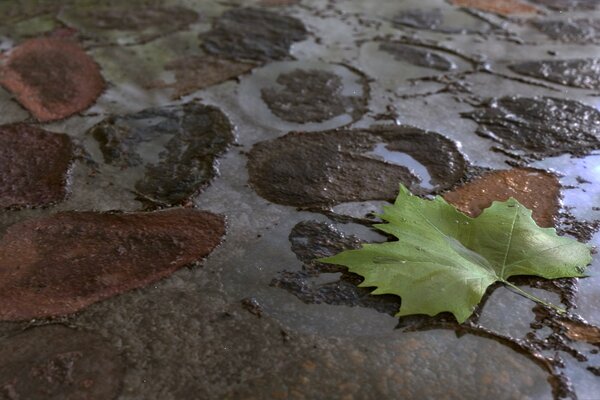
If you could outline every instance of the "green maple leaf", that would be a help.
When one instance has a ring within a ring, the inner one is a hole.
[[[532,218],[531,211],[512,198],[504,202],[495,202],[475,219],[461,213],[439,196],[432,200],[423,200],[413,195],[402,185],[394,205],[384,207],[384,212],[380,217],[388,223],[375,225],[379,229],[398,238],[398,241],[375,244],[365,244],[361,249],[345,251],[333,256],[318,261],[346,266],[351,271],[364,277],[363,287],[377,287],[371,294],[394,294],[403,298],[398,316],[421,314],[434,315],[446,311],[453,313],[460,324],[470,316],[490,285],[499,281],[511,287],[531,299],[556,308],[529,294],[507,281],[508,277],[519,275],[534,275],[549,279],[565,277],[581,277],[585,268],[591,261],[591,252],[589,247],[570,238],[558,236],[554,228],[540,228]]]

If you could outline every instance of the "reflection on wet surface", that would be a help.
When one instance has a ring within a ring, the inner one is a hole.
[[[390,163],[407,167],[413,175],[415,175],[419,178],[421,187],[428,190],[433,189],[432,179],[426,167],[408,154],[401,152],[388,150],[385,143],[377,143],[372,153],[365,153],[368,155],[372,154],[373,155],[383,159],[385,161]]]
[[[465,169],[465,161],[454,143],[438,134],[406,126],[382,126],[369,130],[339,130],[315,133],[303,132],[293,132],[277,139],[259,143],[253,147],[249,154],[248,170],[252,187],[263,197],[277,203],[308,207],[326,207],[345,202],[373,200],[392,200],[397,192],[397,185],[387,186],[386,182],[402,183],[416,192],[428,193],[452,186],[461,178]]]
[[[542,20],[534,21],[533,25],[541,32],[551,39],[557,41],[568,43],[583,44],[591,42],[597,42],[600,38],[600,20],[583,18],[576,19],[556,20]]]
[[[508,150],[512,149],[521,150],[533,156],[549,156],[570,153],[577,155],[581,155],[600,148],[600,113],[597,109],[576,101],[548,97],[538,98],[505,97],[498,99],[491,99],[478,110],[463,115],[476,121],[480,126],[478,133],[484,136],[488,136],[499,143]]]
[[[143,175],[135,184],[135,189],[146,201],[174,205],[184,203],[210,183],[217,173],[215,166],[217,158],[224,153],[233,140],[232,128],[228,119],[219,109],[194,102],[177,106],[142,110],[134,114],[109,117],[90,129],[88,135],[97,141],[105,163],[118,167],[122,170],[129,168],[143,167]]]
[[[600,7],[595,0],[374,0],[274,0],[60,1],[0,1],[0,160],[0,334],[0,398],[144,399],[301,398],[593,399],[599,393],[600,259],[596,253],[585,278],[548,281],[521,276],[513,283],[570,311],[558,316],[502,286],[491,288],[471,319],[459,326],[451,315],[393,317],[403,301],[396,296],[375,296],[343,268],[318,263],[315,259],[366,243],[390,240],[372,228],[383,205],[395,197],[400,181],[420,196],[441,195],[473,216],[492,201],[512,195],[530,206],[538,223],[600,247],[600,116],[598,62]]]
[[[600,89],[600,59],[575,59],[573,60],[556,60],[532,61],[515,64],[509,67],[516,72],[568,86],[591,89]]]

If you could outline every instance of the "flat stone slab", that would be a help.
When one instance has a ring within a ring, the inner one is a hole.
[[[107,341],[97,334],[68,328],[61,325],[48,325],[29,329],[12,337],[4,338],[0,343],[0,395],[2,399],[14,400],[27,399],[61,400],[116,399],[121,392],[123,376],[125,372],[125,362],[121,356]]]
[[[210,54],[218,55],[236,60],[250,60],[262,62],[270,60],[280,60],[288,58],[291,45],[295,42],[303,40],[307,37],[307,30],[301,21],[292,17],[280,15],[271,11],[255,8],[239,8],[226,11],[216,21],[212,30],[201,36],[203,48]]]
[[[332,72],[315,69],[296,69],[290,72],[280,74],[276,81],[278,88],[270,87],[261,89],[261,98],[267,105],[272,113],[283,120],[296,123],[323,122],[344,114],[352,115],[353,120],[357,120],[365,113],[368,100],[368,91],[364,90],[361,95],[344,95],[342,78]],[[367,84],[363,82],[363,88]]]
[[[553,10],[562,11],[591,11],[597,9],[598,5],[597,0],[528,0],[535,4],[539,4],[547,7]]]
[[[68,6],[63,6],[58,16],[62,23],[83,33],[87,36],[106,43],[123,44],[144,43],[158,37],[182,30],[200,19],[199,13],[187,7],[133,0],[127,2],[95,3],[76,2]]]
[[[590,58],[585,59],[555,60],[529,61],[510,65],[509,68],[520,74],[530,76],[566,86],[588,89],[600,89],[600,59]]]
[[[184,204],[193,196],[201,192],[217,174],[216,161],[228,148],[234,140],[232,125],[222,111],[213,106],[208,106],[194,101],[188,103],[166,107],[146,109],[133,114],[109,117],[92,127],[87,133],[98,142],[105,162],[124,170],[141,166],[144,176],[135,183],[135,190],[146,199],[164,205],[175,205]]]
[[[425,193],[449,187],[462,177],[465,167],[465,161],[453,142],[438,134],[410,127],[384,127],[375,129],[338,130],[316,133],[294,132],[280,138],[255,145],[249,154],[248,166],[251,186],[263,197],[275,203],[298,206],[324,206],[355,201],[378,200],[390,200],[396,197],[399,183],[403,183],[415,191]]]
[[[596,19],[578,18],[570,18],[563,20],[541,20],[533,21],[533,26],[537,28],[540,32],[546,35],[551,40],[564,43],[589,44],[595,43],[600,40],[600,20]]]
[[[17,207],[32,207],[49,205],[63,200],[67,194],[67,187],[68,173],[73,157],[73,145],[68,135],[49,132],[27,124],[0,125],[0,208]]]
[[[50,121],[62,119],[86,109],[93,104],[104,89],[105,83],[98,66],[94,61],[75,41],[68,39],[47,37],[28,40],[22,43],[0,59],[0,84],[13,93],[19,103],[32,113],[34,117],[40,121]]]
[[[196,91],[221,83],[250,71],[255,65],[254,63],[234,61],[209,55],[192,55],[175,59],[169,62],[165,66],[165,70],[173,73],[176,81],[168,84],[164,82],[153,83],[148,86],[152,88],[170,87],[174,90],[172,98],[175,99],[188,95]]]
[[[534,157],[545,157],[566,154],[583,155],[600,148],[600,112],[595,108],[574,100],[549,97],[535,97],[531,98],[515,96],[508,96],[500,98],[491,99],[483,104],[476,110],[462,115],[475,121],[479,124],[478,134],[492,139],[508,150],[518,150]]]
[[[224,217],[206,212],[189,209],[174,209],[155,213],[130,213],[120,214],[85,212],[70,212],[58,213],[48,217],[29,220],[10,226],[0,240],[0,320],[22,320],[70,314],[78,311],[93,303],[157,281],[184,267],[204,258],[220,243],[225,232]]]
[[[560,207],[560,184],[556,176],[548,172],[524,168],[518,168],[509,170],[495,171],[484,175],[443,195],[445,199],[463,212],[472,217],[478,216],[484,209],[489,207],[495,201],[507,201],[511,196],[533,212],[533,217],[537,224],[543,227],[553,227]]]

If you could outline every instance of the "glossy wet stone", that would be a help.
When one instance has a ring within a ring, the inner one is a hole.
[[[64,7],[58,18],[67,25],[71,26],[95,39],[115,41],[121,43],[132,43],[143,42],[184,29],[199,19],[199,15],[194,10],[181,6],[153,4],[134,0],[135,1],[107,4],[87,4],[82,2]]]
[[[108,31],[112,30],[123,31],[130,31],[130,35],[145,36],[153,36],[173,32],[184,28],[198,19],[198,14],[193,10],[180,6],[156,5],[144,4],[138,1],[133,1],[125,3],[105,5],[99,4],[84,4],[65,7],[60,15],[61,19],[83,31]]]
[[[163,391],[175,399],[258,399],[285,398],[288,392],[299,398],[338,398],[341,392],[355,398],[396,398],[400,392],[408,398],[436,398],[449,391],[474,398],[484,393],[492,398],[549,398],[550,392],[546,373],[528,358],[494,341],[470,335],[459,335],[448,329],[437,329],[421,332],[404,332],[394,329],[394,319],[383,314],[374,313],[393,322],[386,331],[367,336],[357,336],[349,332],[348,325],[331,320],[319,321],[332,325],[333,334],[307,334],[298,329],[280,324],[266,309],[260,318],[246,310],[239,299],[229,302],[215,295],[215,285],[206,284],[199,292],[175,287],[161,292],[158,298],[140,298],[134,308],[140,317],[133,320],[127,318],[128,300],[119,309],[107,308],[86,316],[86,322],[98,326],[107,326],[108,332],[122,340],[129,360],[128,377],[140,379],[154,376],[127,391],[133,398],[152,398],[152,394]],[[431,376],[442,376],[451,370],[449,385],[439,385]],[[303,305],[313,318],[320,308],[331,307],[326,305]],[[335,306],[337,315],[365,308]],[[363,326],[370,322],[357,316],[353,326]],[[478,385],[482,378],[489,382],[483,389]],[[172,383],[173,387],[163,387],[165,379]]]
[[[24,124],[0,125],[0,208],[15,207],[31,207],[49,205],[63,200],[67,194],[68,171],[73,158],[73,146],[69,137],[64,134],[49,132],[33,126]]]
[[[319,263],[316,259],[332,256],[344,250],[357,249],[361,247],[361,241],[354,236],[347,236],[329,224],[312,221],[305,221],[296,225],[292,230],[289,236],[291,247],[297,258],[304,263],[301,271],[282,271],[271,282],[271,286],[284,289],[306,303],[311,304],[323,304],[366,307],[375,309],[380,312],[395,315],[400,307],[400,298],[392,295],[370,295],[371,288],[357,287],[363,279],[358,275],[347,272],[346,267]]]
[[[58,400],[115,399],[121,392],[123,376],[125,372],[125,363],[122,357],[107,341],[97,334],[68,328],[61,325],[49,325],[45,326],[30,328],[23,332],[10,337],[5,337],[0,340],[0,397],[7,400],[34,399]]]
[[[574,237],[583,242],[589,242],[600,229],[600,220],[588,221],[581,221],[577,220],[573,217],[567,214],[562,222],[562,226],[560,228],[561,232],[568,234]]]
[[[570,60],[555,60],[533,61],[526,62],[510,65],[509,68],[520,74],[534,77],[567,86],[588,89],[600,89],[600,59],[572,59]]]
[[[573,100],[548,97],[538,97],[532,98],[513,96],[496,99],[491,99],[475,111],[462,115],[473,120],[479,124],[478,134],[492,139],[508,150],[520,150],[532,156],[550,156],[568,153],[575,154],[585,154],[600,147],[600,112],[596,109]]]
[[[171,87],[174,91],[172,98],[176,99],[190,94],[194,92],[228,80],[234,78],[251,70],[256,65],[252,63],[239,62],[206,55],[193,55],[171,61],[165,65],[165,70],[173,72],[175,76],[175,82],[170,84],[162,82],[151,87]]]
[[[343,203],[330,210],[304,210],[273,204],[257,195],[249,185],[247,155],[253,145],[296,131],[317,132],[348,126],[362,128],[385,122],[414,126],[439,133],[455,142],[471,164],[466,174],[447,191],[483,172],[506,169],[510,164],[533,165],[528,157],[510,158],[506,151],[489,151],[494,142],[474,134],[477,124],[459,116],[486,98],[517,95],[527,98],[544,95],[577,100],[596,109],[596,89],[576,90],[506,69],[507,65],[528,61],[596,58],[595,44],[565,45],[547,38],[531,25],[531,19],[596,19],[600,10],[559,13],[538,2],[520,0],[543,11],[539,14],[514,14],[508,18],[435,0],[418,1],[302,0],[293,6],[273,5],[268,10],[300,20],[309,32],[306,39],[291,45],[289,68],[280,68],[281,61],[252,61],[256,68],[219,85],[232,63],[244,63],[244,59],[216,54],[205,55],[201,37],[215,27],[223,13],[236,7],[288,1],[204,0],[62,1],[49,10],[48,1],[23,0],[0,2],[0,52],[65,24],[102,68],[109,89],[88,112],[46,127],[80,140],[85,152],[72,166],[69,198],[51,209],[6,210],[0,214],[0,232],[14,222],[63,210],[134,210],[169,206],[168,201],[138,202],[150,199],[135,187],[146,176],[146,166],[161,163],[160,155],[176,129],[171,126],[132,147],[140,162],[134,165],[107,162],[98,141],[86,131],[105,118],[176,105],[175,96],[190,96],[221,109],[236,127],[236,138],[241,145],[216,160],[220,176],[200,193],[182,202],[228,215],[229,233],[225,242],[198,268],[185,268],[144,290],[132,290],[62,318],[72,326],[102,335],[119,349],[128,360],[121,397],[128,399],[218,399],[239,398],[342,399],[552,399],[551,382],[557,396],[568,393],[569,381],[580,399],[593,399],[600,390],[600,381],[589,369],[600,366],[600,354],[591,354],[596,345],[567,338],[552,324],[538,321],[531,310],[535,305],[510,291],[499,287],[488,300],[479,321],[484,327],[461,327],[447,319],[429,327],[393,317],[393,310],[360,295],[342,271],[324,270],[312,262],[302,241],[311,234],[298,235],[293,249],[307,255],[299,261],[287,238],[298,222],[313,220],[334,224],[337,231],[365,242],[386,240],[369,228],[383,201]],[[361,81],[368,80],[368,112],[355,121],[350,113],[322,122],[293,123],[274,115],[262,99],[261,89],[270,88],[285,92],[275,79],[297,69],[317,69],[341,77],[344,96],[363,97]],[[583,222],[598,219],[595,157],[573,158],[567,152],[559,157],[546,157],[540,168],[558,171],[564,191],[564,210]],[[596,264],[589,268],[592,276],[572,283],[519,280],[536,294],[557,303],[568,296],[571,311],[597,324],[600,304]],[[457,66],[451,73],[400,61],[378,47],[384,41],[401,41],[450,59]],[[365,151],[372,159],[405,162],[412,175],[441,194],[425,164],[390,151],[382,140]],[[96,28],[94,20],[73,20],[68,12],[89,6],[102,12],[114,10],[116,24]],[[28,114],[2,89],[0,93],[0,124],[27,120]],[[0,322],[0,342],[38,322]],[[396,23],[393,17],[415,9],[425,14],[437,8],[439,14],[419,27],[416,16]],[[560,234],[592,234],[591,224],[565,226],[565,216],[560,214]],[[198,18],[187,26],[188,15],[163,13],[164,21],[152,14],[153,10],[175,7],[187,9]],[[334,248],[323,239],[310,241],[316,250]],[[270,287],[271,280],[286,277],[287,289]],[[296,159],[290,150],[280,164]],[[379,184],[397,189],[396,180]],[[565,158],[578,165],[565,170]],[[562,373],[564,386],[555,385]],[[247,90],[251,81],[259,90]],[[583,353],[590,361],[577,361]]]
[[[183,204],[207,186],[217,173],[215,164],[218,157],[223,154],[234,139],[233,128],[226,117],[218,108],[194,102],[184,104],[160,108],[146,109],[134,114],[109,117],[90,129],[87,133],[98,142],[105,162],[123,169],[140,167],[144,169],[144,176],[135,183],[135,190],[149,201],[161,204]]]
[[[563,319],[558,321],[559,324],[563,326],[566,330],[565,335],[573,340],[577,341],[586,342],[595,345],[600,345],[600,328],[586,323],[582,321]]]
[[[577,43],[584,44],[597,42],[600,38],[600,20],[594,19],[578,18],[580,19],[552,20],[544,20],[534,21],[533,24],[537,29],[551,39],[557,41],[565,43]]]
[[[456,65],[449,59],[437,53],[424,49],[404,44],[399,42],[389,41],[385,41],[380,44],[379,49],[390,54],[398,61],[404,62],[423,67],[430,68],[442,71],[448,71],[456,68]]]
[[[418,29],[420,30],[451,34],[468,34],[489,32],[492,27],[485,19],[478,18],[458,7],[452,8],[442,4],[434,2],[420,8],[403,8],[399,11],[394,10],[390,20],[394,28],[403,33],[406,28]],[[388,41],[394,38],[378,38]],[[417,39],[418,35],[412,38]]]
[[[538,12],[537,8],[523,1],[517,0],[451,0],[451,3],[456,6],[479,9],[480,10],[504,15],[521,14],[532,14]]]
[[[0,84],[13,93],[17,100],[40,121],[50,121],[65,118],[73,114],[84,110],[94,103],[103,90],[105,85],[98,66],[91,57],[86,54],[77,43],[69,39],[51,38],[38,38],[23,42],[0,60]]]
[[[444,16],[442,12],[439,8],[425,9],[418,9],[410,9],[399,13],[393,17],[392,22],[395,26],[400,27],[405,26],[420,29],[427,29],[434,30],[441,26],[444,20]]]
[[[345,126],[361,118],[366,111],[370,95],[368,79],[363,73],[354,68],[339,63],[326,63],[318,61],[286,61],[272,62],[262,67],[254,69],[251,73],[243,77],[238,92],[239,107],[244,110],[245,114],[255,122],[266,128],[274,128],[286,132],[298,130],[307,131],[321,131]]]
[[[403,183],[416,192],[429,192],[449,187],[461,178],[464,172],[465,161],[454,143],[440,135],[415,128],[402,126],[370,129],[343,130],[313,133],[294,132],[280,138],[255,145],[249,154],[248,168],[252,187],[263,197],[275,203],[306,207],[323,207],[345,202],[395,198],[399,183]],[[410,169],[419,171],[422,176],[418,176]]]
[[[85,212],[67,212],[55,214],[49,217],[27,220],[9,227],[0,240],[0,320],[22,320],[47,317],[74,313],[91,304],[129,290],[142,287],[168,276],[177,270],[204,258],[220,243],[225,232],[224,217],[205,212],[188,209],[176,209],[162,212],[120,214]]]
[[[478,216],[483,210],[491,205],[493,201],[505,201],[512,197],[529,209],[533,210],[533,218],[541,227],[553,227],[555,218],[560,207],[560,184],[556,176],[545,171],[523,168],[513,169],[488,173],[443,195],[446,200],[463,212],[472,217]]]
[[[236,8],[225,12],[215,22],[211,31],[201,35],[202,45],[207,52],[234,60],[250,60],[257,61],[280,60],[288,58],[290,47],[293,43],[303,40],[307,37],[307,32],[303,23],[296,18],[280,15],[271,11],[255,8]]]
[[[376,337],[354,342],[349,350],[336,352],[320,350],[320,354],[308,353],[305,358],[290,363],[277,370],[251,380],[244,387],[232,389],[230,398],[260,398],[259,393],[266,393],[269,398],[294,398],[287,394],[298,394],[298,398],[318,398],[324,393],[331,393],[333,398],[348,399],[394,398],[415,399],[476,399],[480,398],[511,399],[517,398],[530,399],[539,399],[551,396],[544,376],[533,363],[521,355],[506,350],[498,343],[468,335],[458,337],[453,332],[439,330],[430,332],[406,333],[384,342],[385,351],[378,351],[383,340]],[[357,381],[356,371],[361,371],[367,379]],[[445,385],[435,384],[440,379],[444,379]],[[378,365],[374,368],[365,368],[365,365]],[[462,363],[453,363],[458,358],[462,359]]]
[[[261,92],[262,99],[276,116],[286,121],[297,123],[316,122],[323,122],[344,114],[351,114],[353,119],[358,119],[366,110],[367,95],[368,91],[364,90],[362,96],[344,94],[342,79],[331,71],[297,69],[290,72],[279,75],[276,81],[280,88],[263,88]]]
[[[595,0],[530,0],[531,3],[542,5],[547,7],[553,10],[564,11],[588,11],[595,10],[599,3]]]

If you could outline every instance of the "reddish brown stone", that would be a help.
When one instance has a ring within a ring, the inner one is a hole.
[[[11,51],[5,58],[0,68],[0,84],[13,93],[18,101],[40,121],[50,121],[65,118],[90,106],[103,91],[105,84],[99,70],[99,66],[81,48],[77,43],[70,39],[54,38],[38,38],[26,41]]]
[[[600,328],[588,324],[581,321],[565,319],[561,319],[557,321],[565,330],[566,336],[572,340],[586,342],[595,345],[600,345]]]
[[[68,170],[72,159],[72,144],[70,139],[66,134],[53,133],[31,126],[23,124],[0,125],[0,208],[31,206],[42,206],[61,201],[65,196]]]
[[[124,361],[115,349],[100,336],[87,332],[80,331],[57,325],[51,325],[30,329],[15,336],[3,339],[0,344],[0,399],[12,399],[76,400],[101,399],[109,400],[114,399],[120,394],[124,372]]]
[[[196,91],[228,80],[234,78],[251,70],[257,64],[234,61],[206,55],[204,56],[189,56],[171,61],[164,67],[168,71],[173,71],[175,75],[175,82],[171,84],[167,84],[163,82],[151,83],[149,87],[172,87],[174,91],[172,98],[177,99],[192,93]]]
[[[476,217],[494,201],[504,201],[511,197],[516,199],[525,206],[533,211],[533,219],[542,227],[554,227],[554,219],[559,209],[560,183],[555,175],[540,170],[521,168],[508,170],[496,171],[487,174],[451,192],[444,194],[444,198],[463,212],[472,217]]]
[[[516,0],[451,0],[451,3],[456,6],[478,9],[483,11],[490,12],[502,15],[525,14],[534,14],[538,12],[537,8],[522,1]]]
[[[70,212],[58,213],[49,217],[25,221],[9,227],[0,241],[0,320],[21,320],[69,314],[77,311],[93,303],[135,288],[140,288],[167,276],[179,269],[205,257],[220,243],[225,230],[223,217],[206,212],[189,209],[176,209],[162,212],[119,214],[84,212]]]

